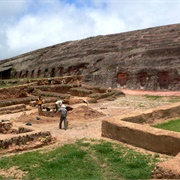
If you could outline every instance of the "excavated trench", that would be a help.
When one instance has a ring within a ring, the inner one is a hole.
[[[113,120],[109,117],[102,122],[102,136],[117,140],[160,153],[172,155],[177,155],[180,150],[180,137],[178,133],[164,131],[162,130],[154,130],[155,128],[150,127],[149,124],[152,124],[155,120],[163,118],[170,118],[180,116],[180,104],[172,105],[171,107],[158,109],[154,110],[150,110],[135,116],[131,116],[123,118],[115,117],[113,115]],[[24,86],[8,88],[8,90],[4,91],[0,88],[1,93],[0,100],[1,98],[0,107],[0,114],[5,114],[19,112],[25,112],[35,106],[36,106],[36,98],[40,95],[42,95],[44,100],[44,107],[41,115],[45,117],[53,117],[58,115],[54,115],[54,102],[58,99],[63,99],[65,104],[71,105],[75,105],[79,103],[83,103],[85,98],[89,102],[96,102],[100,99],[108,99],[112,101],[118,96],[124,96],[124,93],[95,87],[83,87],[79,84],[54,84],[48,85],[41,80],[41,83],[36,83],[40,85],[31,86],[25,85]],[[0,144],[1,152],[10,152],[19,151],[36,148],[49,144],[54,143],[55,139],[49,131],[40,131],[32,127],[29,123],[29,127],[25,126],[13,127],[13,123],[11,121],[1,120],[0,125]],[[152,175],[153,178],[180,178],[178,169],[175,174],[171,173],[168,174],[164,165],[158,164]],[[87,106],[83,106],[75,110],[79,115],[84,111],[83,118],[87,120],[91,118],[102,117],[105,115],[94,111]],[[171,163],[176,163],[177,159],[176,156]],[[46,107],[51,110],[47,112]],[[171,168],[168,168],[169,172],[171,172]],[[72,118],[74,112],[72,110]]]
[[[85,97],[88,103],[93,102],[97,102],[97,99],[100,99],[111,96],[115,96],[124,95],[124,93],[116,91],[111,90],[107,91],[105,89],[98,87],[83,87],[79,82],[73,81],[75,77],[68,77],[63,79],[67,84],[62,83],[62,78],[53,80],[53,83],[47,85],[47,79],[42,79],[32,83],[23,84],[19,86],[0,89],[1,94],[0,97],[1,100],[0,105],[0,114],[8,114],[20,112],[25,113],[30,110],[36,106],[36,100],[40,94],[43,98],[43,107],[42,111],[40,115],[46,117],[50,117],[59,116],[55,112],[54,102],[59,99],[62,99],[64,103],[69,105],[74,104],[83,103]],[[13,146],[15,150],[20,149],[27,149],[26,146],[36,144],[38,141],[40,147],[41,146],[52,142],[53,138],[50,132],[42,131],[38,131],[33,128],[31,123],[32,119],[31,119],[22,127],[13,128],[13,122],[4,120],[1,120],[0,125],[0,149],[11,149],[13,152]],[[94,112],[83,109],[83,111],[86,111],[86,118],[92,118]],[[68,107],[72,110],[71,106],[66,106]],[[66,82],[71,82],[69,84]],[[26,126],[32,127],[28,128]]]

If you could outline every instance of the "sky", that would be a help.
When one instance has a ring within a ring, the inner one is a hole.
[[[0,60],[16,56],[21,54],[52,45],[74,40],[78,40],[99,35],[105,35],[125,32],[135,30],[172,24],[180,23],[180,0],[0,0]]]

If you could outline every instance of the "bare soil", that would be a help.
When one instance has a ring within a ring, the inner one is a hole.
[[[54,117],[47,117],[38,115],[38,111],[36,107],[29,107],[29,110],[27,111],[12,114],[0,115],[0,119],[10,120],[14,125],[19,126],[24,125],[28,122],[32,122],[32,127],[39,130],[47,131],[51,132],[52,136],[56,138],[56,143],[44,148],[44,150],[50,149],[65,143],[72,143],[79,139],[85,138],[100,139],[104,139],[101,136],[101,123],[103,119],[107,118],[111,118],[118,115],[121,117],[129,116],[129,114],[134,114],[143,112],[145,110],[162,106],[172,104],[172,97],[168,97],[168,96],[152,100],[142,95],[146,94],[138,92],[125,90],[126,96],[120,97],[113,101],[101,100],[97,103],[91,104],[80,103],[71,105],[73,107],[73,111],[69,111],[67,119],[69,123],[67,130],[59,129],[59,114],[54,114]],[[16,167],[13,167],[6,171],[4,170],[0,170],[0,174],[4,176],[12,174],[12,177],[21,178],[23,174],[16,169]],[[129,145],[118,142],[126,146],[128,146],[142,153],[153,153],[146,150]],[[172,157],[160,155],[161,159],[166,160]],[[175,99],[180,101],[180,93]],[[36,120],[38,116],[41,119]],[[107,139],[105,140],[112,141],[114,140]],[[174,95],[169,93],[169,96]],[[151,94],[149,91],[149,95],[155,95]]]
[[[71,111],[69,111],[67,119],[68,119],[69,125],[67,130],[59,129],[59,114],[55,114],[55,116],[51,117],[39,116],[36,108],[31,108],[31,110],[24,112],[4,115],[0,115],[0,119],[6,119],[11,121],[15,124],[21,126],[19,125],[24,125],[28,122],[32,122],[32,127],[41,130],[50,131],[53,137],[57,138],[57,142],[63,143],[72,142],[82,138],[88,138],[101,139],[101,121],[106,118],[111,118],[118,115],[121,117],[125,117],[130,114],[134,114],[143,112],[144,110],[153,108],[165,105],[171,104],[170,97],[163,97],[159,99],[155,100],[148,99],[145,96],[127,95],[126,96],[120,97],[113,101],[101,100],[97,102],[99,103],[89,104],[82,103],[71,105],[74,109]],[[36,120],[38,116],[41,120]]]

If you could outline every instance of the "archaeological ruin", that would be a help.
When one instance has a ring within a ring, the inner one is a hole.
[[[180,118],[180,99],[171,99],[171,102],[158,100],[156,106],[147,105],[150,101],[144,102],[138,97],[138,104],[135,105],[133,98],[129,100],[123,90],[153,90],[153,92],[166,92],[176,91],[176,94],[180,89],[180,24],[170,25],[139,30],[123,33],[92,37],[80,40],[66,42],[30,52],[14,57],[0,61],[0,86],[0,114],[2,118],[0,120],[0,154],[9,153],[33,149],[52,144],[58,142],[60,137],[60,143],[63,143],[58,129],[59,115],[55,113],[55,102],[60,99],[73,110],[68,116],[71,128],[68,132],[77,131],[81,131],[89,137],[86,130],[92,126],[91,133],[93,138],[95,127],[99,126],[98,132],[101,138],[104,137],[112,140],[116,140],[126,144],[156,153],[164,154],[174,157],[168,161],[158,163],[152,174],[153,179],[180,179],[179,163],[180,155],[180,133],[161,129],[156,129],[150,125],[158,121],[167,121],[173,118]],[[39,95],[43,97],[42,113],[38,114],[36,101]],[[17,118],[6,119],[4,115],[20,113],[21,115]],[[82,122],[86,122],[81,126]],[[76,137],[75,133],[72,136]],[[149,98],[145,96],[142,98]]]
[[[71,75],[83,75],[83,82],[93,85],[98,85],[104,87],[118,87],[130,89],[161,90],[173,90],[177,91],[180,90],[180,34],[180,24],[173,24],[175,25],[170,25],[145,29],[122,33],[102,36],[91,37],[80,40],[66,42],[30,52],[14,57],[0,61],[0,79],[21,78],[55,77]]]

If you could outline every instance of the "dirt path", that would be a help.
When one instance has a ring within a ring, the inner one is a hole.
[[[119,88],[116,90],[120,90],[127,95],[142,95],[140,96],[145,95],[161,96],[180,96],[180,91],[153,91],[139,90],[135,90],[125,89]]]

